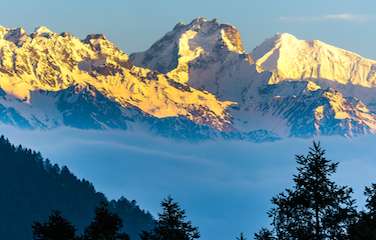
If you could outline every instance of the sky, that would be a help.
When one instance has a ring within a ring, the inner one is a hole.
[[[203,16],[210,19],[217,18],[220,22],[234,25],[240,30],[246,49],[250,51],[265,39],[279,32],[288,32],[302,39],[317,39],[358,53],[366,57],[376,59],[376,51],[374,40],[376,36],[376,15],[374,9],[376,9],[376,0],[317,0],[313,1],[291,0],[232,0],[192,0],[188,1],[174,0],[83,0],[79,1],[75,0],[54,1],[46,0],[0,0],[1,9],[0,24],[7,27],[14,27],[23,26],[30,32],[37,26],[44,25],[57,32],[70,32],[82,38],[91,33],[103,33],[122,49],[128,53],[145,50],[153,43],[160,38],[178,22],[189,22],[196,17]]]

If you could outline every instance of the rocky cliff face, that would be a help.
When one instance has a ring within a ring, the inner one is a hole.
[[[218,23],[215,19],[211,21],[203,18],[198,18],[187,24],[177,24],[172,31],[168,33],[158,41],[145,52],[132,54],[131,59],[135,65],[163,72],[180,82],[186,83],[195,88],[207,91],[219,97],[217,98],[235,101],[239,101],[243,90],[248,87],[254,82],[259,82],[267,78],[268,74],[259,72],[260,70],[253,65],[252,55],[245,53],[239,31],[234,26]]]

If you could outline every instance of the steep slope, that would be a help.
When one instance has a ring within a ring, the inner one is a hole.
[[[332,87],[342,92],[343,94],[361,99],[366,104],[367,104],[372,112],[376,112],[376,61],[365,58],[355,53],[335,47],[317,40],[310,41],[297,39],[295,36],[287,33],[280,33],[271,38],[266,40],[259,46],[254,49],[252,53],[257,64],[266,70],[273,72],[273,76],[269,79],[268,84],[274,84],[286,81],[301,81],[310,80],[324,87]]]
[[[230,108],[233,128],[243,133],[260,129],[267,129],[284,136],[296,136],[303,137],[315,135],[330,135],[337,134],[345,136],[350,136],[376,132],[374,109],[375,95],[375,61],[366,59],[354,53],[334,47],[318,41],[302,41],[289,34],[279,34],[265,41],[250,54],[246,53],[242,45],[240,34],[235,27],[199,17],[188,24],[179,24],[171,31],[144,52],[132,54],[130,58],[135,65],[150,68],[154,70],[163,72],[190,86],[211,92],[223,100],[230,100],[239,103]],[[296,84],[292,81],[302,82]]]
[[[285,80],[324,80],[333,81],[342,84],[348,84],[357,85],[363,87],[376,87],[376,61],[364,58],[359,55],[349,51],[335,47],[317,40],[312,41],[300,40],[291,34],[283,33],[278,34],[264,42],[253,50],[252,55],[254,56],[256,64],[263,67],[264,69],[274,73],[274,77],[270,79],[269,83],[278,83]]]
[[[238,128],[251,127],[261,127],[272,130],[283,135],[287,135],[297,137],[309,137],[315,135],[340,135],[349,137],[354,136],[371,133],[376,133],[376,120],[375,116],[367,107],[363,102],[356,98],[350,97],[346,97],[340,92],[334,89],[329,88],[323,89],[311,82],[283,82],[283,83],[266,86],[260,90],[259,100],[243,105],[239,111],[233,113],[236,118],[237,113],[244,115],[236,119],[251,119],[254,117],[261,119],[270,119],[258,123],[254,121],[248,122],[235,121],[235,125],[240,124]]]
[[[77,84],[65,89],[57,91],[50,91],[38,90],[31,92],[29,102],[22,101],[12,96],[6,95],[0,98],[0,122],[9,125],[22,128],[33,129],[33,128],[46,129],[54,128],[63,126],[84,129],[103,129],[101,130],[116,129],[138,131],[149,133],[172,138],[188,140],[205,140],[221,137],[221,132],[207,124],[198,124],[184,117],[174,117],[158,118],[148,114],[136,107],[131,106],[124,108],[118,103],[108,98],[91,85],[87,84]],[[197,114],[206,115],[204,105],[202,112]]]
[[[225,57],[230,53],[244,54],[245,52],[240,37],[240,33],[232,25],[219,24],[216,19],[210,21],[205,18],[198,18],[187,24],[179,23],[169,32],[154,44],[146,52],[136,53],[131,55],[132,62],[136,65],[146,66],[151,69],[154,69],[160,72],[168,73],[178,68],[186,67],[188,63],[202,55],[221,54]],[[179,81],[187,81],[187,78],[184,78]]]
[[[66,166],[61,168],[56,165],[52,165],[48,160],[44,160],[39,153],[20,147],[16,147],[10,144],[4,137],[0,137],[0,187],[2,192],[0,196],[0,234],[2,239],[28,240],[31,239],[31,226],[34,221],[45,221],[52,210],[59,210],[78,227],[80,231],[90,222],[94,214],[94,209],[102,201],[107,201],[104,195],[96,191],[91,183],[85,180],[80,180],[70,172]],[[125,198],[109,202],[110,209],[120,215],[124,222],[124,230],[130,234],[133,239],[138,239],[138,234],[143,230],[151,228],[154,223],[152,216],[138,207],[135,201],[129,201]]]
[[[216,95],[219,99],[235,101],[237,102],[241,100],[244,89],[253,87],[258,84],[267,80],[270,74],[262,71],[254,65],[251,55],[246,53],[243,46],[239,31],[233,26],[225,24],[221,24],[215,19],[210,21],[204,18],[198,18],[187,24],[180,23],[171,31],[164,36],[144,52],[132,54],[130,57],[133,63],[138,66],[145,67],[162,72],[182,83],[187,83],[189,86],[207,91]]]
[[[74,85],[66,89],[55,92],[43,92],[39,91],[39,94],[49,98],[56,103],[55,104],[56,109],[61,115],[63,125],[83,129],[114,129],[118,128],[123,129],[127,128],[126,118],[123,114],[123,110],[121,106],[115,102],[107,98],[94,87],[90,85]],[[32,97],[32,103],[35,101]]]
[[[128,61],[128,56],[115,46],[102,35],[95,34],[87,36],[85,40],[81,40],[67,33],[57,34],[44,27],[37,28],[34,32],[28,35],[22,28],[12,29],[0,27],[0,87],[8,94],[26,102],[30,101],[31,93],[36,90],[53,91],[60,91],[77,84],[90,84],[109,99],[118,103],[124,108],[131,106],[137,107],[146,113],[159,118],[181,116],[201,124],[208,124],[219,129],[225,129],[229,124],[226,108],[232,103],[218,101],[214,95],[200,91],[177,82],[171,77],[147,69],[135,67]]]

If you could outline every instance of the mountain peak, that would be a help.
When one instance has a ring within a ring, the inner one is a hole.
[[[107,40],[107,39],[104,34],[90,34],[88,35],[87,35],[84,41],[85,42],[90,42],[92,40]]]
[[[244,50],[239,31],[233,26],[226,24],[220,24],[216,19],[210,20],[200,17],[195,19],[188,24],[179,23],[169,32],[154,44],[146,51],[142,53],[136,53],[131,56],[133,63],[137,66],[147,67],[163,73],[167,73],[175,69],[180,65],[185,65],[202,57],[216,59],[224,59],[229,55],[233,53],[238,54],[244,54]]]
[[[208,20],[208,18],[200,17],[195,19],[189,24],[185,26],[185,32],[190,30],[197,33],[197,39],[201,39],[203,41],[208,41],[205,43],[201,43],[202,48],[217,48],[221,48],[233,52],[240,53],[244,53],[244,49],[240,34],[240,33],[235,26],[228,24],[223,24],[219,23],[217,19]],[[212,44],[211,46],[208,44]]]
[[[39,26],[35,28],[34,33],[34,34],[38,36],[43,35],[50,35],[54,33],[54,32],[50,30],[50,29],[45,26]]]
[[[287,33],[277,33],[272,37],[267,39],[258,46],[252,51],[252,54],[255,59],[263,58],[266,54],[274,49],[279,47],[283,45],[287,45],[289,46],[296,45],[300,40],[295,37],[294,35]]]
[[[194,31],[199,31],[201,27],[212,28],[217,28],[221,25],[220,24],[216,18],[210,20],[205,17],[198,17],[190,22],[189,24],[185,25],[188,28],[196,30]]]
[[[321,41],[317,40],[304,40],[300,39],[293,35],[289,33],[283,32],[284,33],[279,33],[275,34],[272,38],[268,39],[263,43],[267,42],[271,42],[274,46],[283,47],[287,47],[292,48],[297,47],[300,43],[300,45],[305,44],[312,48],[326,47],[337,48]]]
[[[254,57],[257,65],[261,66],[266,70],[275,73],[271,83],[277,83],[286,80],[318,80],[331,81],[340,84],[346,84],[350,83],[368,88],[376,86],[376,61],[371,60],[364,58],[357,54],[331,45],[317,40],[301,40],[290,34],[286,33],[282,33],[266,40],[260,45],[253,50],[252,54]]]
[[[208,19],[205,17],[198,17],[194,19],[193,19],[189,25],[198,25],[208,22]]]
[[[274,38],[282,40],[286,40],[285,41],[287,40],[294,41],[298,40],[297,37],[289,33],[285,32],[283,32],[275,34]]]

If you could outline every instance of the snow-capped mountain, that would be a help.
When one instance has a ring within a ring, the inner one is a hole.
[[[288,33],[278,34],[272,38],[268,39],[250,53],[246,53],[242,45],[240,34],[235,27],[219,23],[215,20],[210,21],[203,18],[199,18],[186,25],[179,24],[145,52],[133,54],[131,58],[135,65],[141,66],[171,74],[178,72],[183,76],[182,81],[187,82],[190,86],[213,93],[221,100],[229,100],[239,103],[229,108],[232,119],[232,126],[239,131],[248,131],[258,129],[267,129],[284,136],[309,136],[320,134],[330,135],[337,134],[349,136],[375,132],[374,102],[376,61],[369,60],[351,52],[317,41],[309,41],[299,40]],[[185,62],[185,67],[179,68],[181,62]]]
[[[247,88],[251,88],[269,79],[270,73],[264,71],[256,66],[251,55],[245,52],[241,39],[239,31],[233,26],[225,24],[220,24],[216,19],[209,21],[204,18],[199,18],[186,25],[180,23],[176,25],[172,31],[168,33],[161,39],[151,46],[151,48],[144,52],[132,54],[131,59],[136,66],[140,66],[162,72],[182,83],[185,83],[192,87],[210,92],[222,100],[229,100],[237,102],[241,101],[244,92]]]
[[[307,80],[322,80],[333,81],[338,84],[350,84],[363,87],[371,88],[376,86],[376,61],[371,60],[364,58],[359,55],[327,44],[317,40],[311,41],[300,40],[288,33],[278,34],[271,38],[266,40],[252,51],[256,64],[263,67],[267,71],[273,72],[274,76],[270,79],[269,83],[274,84],[282,81]]]
[[[376,61],[370,60],[348,51],[317,41],[303,41],[289,34],[278,34],[262,43],[249,54],[244,49],[239,31],[233,26],[202,18],[198,18],[187,24],[179,23],[146,51],[127,55],[101,34],[92,34],[81,40],[68,33],[55,33],[45,27],[40,27],[30,34],[21,28],[13,29],[0,27],[0,122],[26,128],[50,128],[65,126],[87,129],[138,129],[150,131],[164,136],[194,139],[222,138],[251,140],[256,141],[275,140],[282,136],[306,137],[316,135],[335,135],[352,136],[376,132]]]
[[[29,104],[31,109],[35,107],[32,103],[35,91],[60,92],[76,85],[89,85],[101,94],[100,96],[117,103],[123,108],[134,107],[149,115],[159,118],[183,116],[199,124],[208,124],[220,130],[228,128],[230,123],[225,110],[232,102],[220,101],[213,95],[194,89],[175,81],[166,75],[147,69],[133,66],[128,60],[128,56],[115,46],[102,35],[89,35],[86,39],[81,40],[67,33],[57,34],[44,27],[39,27],[32,34],[27,34],[22,28],[14,29],[0,28],[0,86],[7,95],[19,100],[25,105]],[[40,120],[37,114],[31,114],[28,119],[30,125],[34,126],[31,119],[36,118]]]

